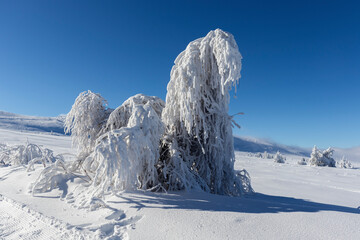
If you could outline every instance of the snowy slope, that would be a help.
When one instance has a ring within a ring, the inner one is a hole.
[[[11,113],[0,111],[0,129],[7,129],[24,131],[41,132],[46,132],[50,133],[51,132],[55,133],[64,134],[64,129],[63,125],[64,121],[64,116],[52,117],[43,117],[27,116]]]
[[[198,192],[188,192],[156,193],[136,191],[108,197],[105,202],[105,207],[94,211],[73,206],[74,197],[71,193],[79,183],[77,179],[65,183],[61,189],[33,196],[28,192],[30,184],[35,181],[43,167],[38,163],[34,172],[27,172],[25,167],[0,167],[0,239],[158,239],[306,239],[357,239],[360,234],[360,173],[359,169],[343,169],[320,167],[300,166],[295,163],[302,156],[287,155],[287,164],[278,164],[269,159],[262,159],[248,156],[248,152],[236,152],[235,169],[245,168],[249,171],[256,194],[242,198],[221,196]],[[0,142],[10,141],[14,143],[22,138],[27,138],[32,142],[51,148],[57,152],[74,152],[70,147],[71,138],[67,136],[58,136],[2,130],[0,134]]]
[[[27,116],[0,111],[0,129],[20,132],[18,131],[37,133],[51,133],[64,134],[64,116],[52,117],[47,117]],[[239,151],[255,153],[262,153],[266,151],[273,154],[280,150],[281,153],[310,157],[311,149],[304,148],[293,146],[289,146],[271,141],[252,137],[234,136],[234,147],[236,151]],[[352,162],[360,162],[360,146],[358,147],[344,149],[334,147],[335,151],[334,155],[336,160],[340,160],[344,156]],[[26,142],[26,138],[21,134],[18,136],[12,136],[19,133],[9,135],[12,135],[5,142],[21,141],[18,144]],[[7,134],[3,132],[2,134]]]
[[[288,146],[281,144],[276,143],[269,140],[259,139],[252,137],[251,137],[234,136],[234,147],[236,151],[239,151],[255,153],[262,153],[266,151],[273,154],[279,151],[282,153],[286,154],[290,154],[304,156],[310,156],[311,150],[312,149],[307,149],[299,147],[292,146]]]

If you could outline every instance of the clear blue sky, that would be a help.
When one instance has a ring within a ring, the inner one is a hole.
[[[29,115],[54,116],[68,112],[79,92],[89,89],[100,94],[108,100],[110,107],[116,107],[129,97],[137,93],[155,95],[165,99],[166,89],[174,59],[190,41],[206,35],[208,31],[219,28],[234,34],[243,58],[243,70],[236,98],[231,99],[230,114],[242,111],[246,115],[235,118],[243,128],[234,130],[234,134],[267,138],[283,143],[308,147],[315,144],[321,147],[333,146],[346,147],[360,145],[360,5],[354,1],[168,1],[18,1],[2,0],[0,4],[0,110]]]

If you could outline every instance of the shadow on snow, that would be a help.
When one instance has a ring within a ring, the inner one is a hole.
[[[169,194],[155,193],[151,193],[147,192],[143,193],[134,193],[124,195],[122,194],[117,196],[125,201],[107,201],[110,203],[128,203],[134,205],[133,208],[137,208],[139,210],[143,208],[181,209],[188,210],[215,211],[251,213],[270,213],[293,212],[311,212],[330,211],[357,214],[360,214],[360,209],[336,205],[322,203],[318,203],[307,200],[289,197],[275,196],[258,193],[239,198],[240,197],[230,197],[218,195],[194,192],[188,193],[173,193]]]

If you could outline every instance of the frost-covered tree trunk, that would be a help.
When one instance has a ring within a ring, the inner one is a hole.
[[[167,156],[162,159],[161,173],[170,186],[175,186],[179,188],[201,188],[212,193],[221,194],[238,195],[245,191],[240,178],[236,177],[234,171],[234,151],[231,118],[228,114],[229,96],[230,89],[237,84],[240,77],[241,63],[242,58],[239,52],[238,47],[232,35],[219,29],[208,33],[206,37],[198,39],[190,43],[185,50],[176,58],[175,63],[171,71],[171,79],[167,88],[166,104],[162,116],[163,123],[167,126],[163,152]],[[191,176],[183,179],[185,175]]]

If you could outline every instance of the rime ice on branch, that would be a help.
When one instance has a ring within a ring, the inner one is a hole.
[[[229,92],[231,88],[236,86],[240,77],[241,63],[242,58],[237,45],[232,35],[219,29],[210,32],[204,37],[191,42],[183,52],[176,58],[175,63],[171,71],[171,79],[167,88],[166,105],[163,112],[162,119],[166,127],[166,136],[163,143],[165,147],[163,150],[168,158],[162,159],[163,165],[162,174],[170,189],[177,188],[200,188],[211,193],[233,195],[239,195],[245,192],[252,191],[247,172],[243,170],[238,178],[234,172],[234,154],[231,118],[228,114]],[[191,177],[184,177],[184,174]],[[187,168],[183,169],[185,164]]]

